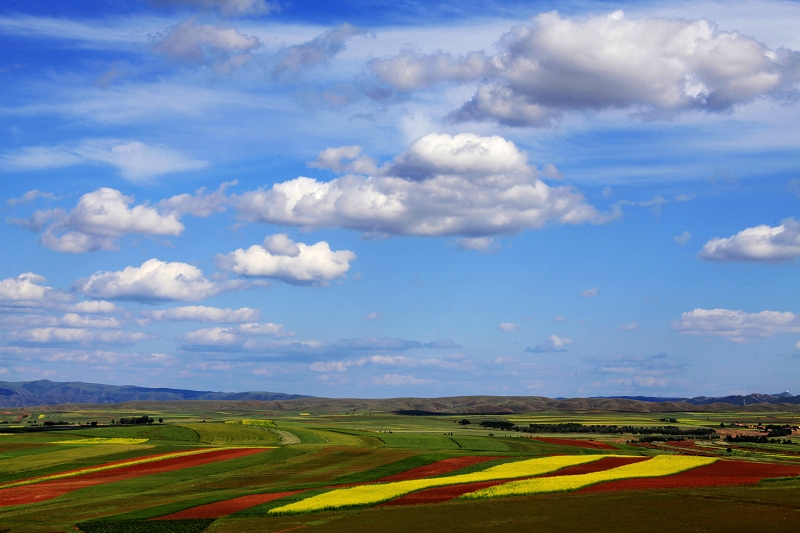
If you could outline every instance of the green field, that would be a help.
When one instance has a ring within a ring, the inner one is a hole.
[[[575,423],[587,425],[649,427],[669,425],[689,429],[718,428],[720,424],[798,424],[796,412],[720,412],[642,413],[579,411],[507,415],[467,415],[470,424],[460,424],[465,416],[406,416],[388,413],[316,414],[216,408],[184,404],[148,404],[147,409],[122,412],[119,405],[74,412],[49,409],[41,419],[36,409],[10,409],[4,417],[11,422],[0,426],[0,502],[6,497],[2,485],[89,468],[171,452],[256,448],[257,453],[178,469],[154,471],[77,487],[48,499],[0,506],[0,529],[15,532],[70,532],[77,523],[82,531],[144,531],[273,532],[302,527],[314,532],[406,531],[413,522],[415,531],[496,531],[523,530],[572,531],[589,527],[598,531],[705,531],[718,530],[739,531],[776,526],[800,519],[800,479],[764,482],[749,486],[639,491],[603,494],[565,494],[480,501],[453,500],[449,502],[398,507],[377,507],[289,516],[270,516],[269,509],[342,485],[366,483],[449,458],[484,455],[494,460],[461,468],[458,473],[476,472],[499,463],[553,455],[583,455],[587,454],[643,456],[681,452],[673,443],[630,444],[638,435],[562,433],[536,435],[481,426],[486,421],[507,421],[518,425]],[[706,455],[786,465],[800,464],[800,438],[794,437],[791,443],[749,443],[730,447],[720,438],[698,440],[696,449]],[[254,505],[215,519],[166,522],[150,519],[237,497],[286,491],[308,491],[273,502]],[[609,445],[599,450],[538,441],[536,436],[584,440]],[[111,420],[143,414],[156,418],[156,423],[136,426],[111,425]],[[148,439],[138,444],[102,443],[104,439]],[[46,419],[73,423],[69,426],[40,427]],[[87,445],[62,443],[87,438]]]

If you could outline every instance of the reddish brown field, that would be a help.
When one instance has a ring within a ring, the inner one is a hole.
[[[248,495],[195,507],[153,519],[154,520],[193,519],[218,518],[271,501],[303,492],[302,490],[280,492]]]
[[[440,487],[433,488],[408,494],[394,500],[381,504],[387,506],[424,504],[445,502],[467,493],[502,484],[510,481],[506,479]],[[625,457],[607,457],[594,462],[568,467],[540,477],[582,474],[601,471],[648,459],[645,457],[637,458]]]
[[[0,490],[0,506],[5,506],[27,504],[48,500],[85,487],[134,478],[146,475],[170,471],[207,464],[213,462],[243,457],[269,450],[262,448],[239,448],[235,449],[212,450],[202,454],[180,457],[108,470],[10,488]]]
[[[590,449],[611,450],[615,450],[616,448],[606,443],[595,441],[572,439],[554,438],[538,437],[533,440],[536,440],[551,444],[578,447]]]
[[[502,459],[505,457],[493,456],[464,456],[462,457],[448,458],[431,464],[419,467],[403,472],[385,477],[377,480],[381,482],[401,481],[417,479],[449,473],[462,468],[476,464],[493,460]]]
[[[791,477],[800,475],[800,466],[740,461],[721,460],[712,464],[692,469],[681,473],[666,477],[631,479],[607,482],[585,488],[579,492],[601,492],[629,490],[706,487],[731,485],[754,484],[766,478],[785,477]]]

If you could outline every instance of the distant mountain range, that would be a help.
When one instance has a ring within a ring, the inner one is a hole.
[[[698,406],[719,403],[741,406],[745,406],[757,404],[800,404],[800,395],[794,396],[787,391],[779,394],[760,394],[756,393],[747,395],[733,395],[721,397],[713,397],[701,396],[690,398],[660,397],[632,396],[615,396],[609,398],[616,398],[639,401],[650,402],[683,402]]]
[[[163,388],[153,388],[133,386],[121,386],[75,382],[54,382],[46,380],[23,382],[0,382],[0,407],[22,407],[40,405],[79,404],[111,404],[138,401],[224,400],[251,401],[291,400],[305,398],[310,396],[268,392],[249,392],[229,393]]]
[[[800,395],[794,396],[789,393],[737,395],[721,397],[709,397],[703,396],[690,398],[633,396],[557,399],[531,396],[517,397],[483,396],[469,396],[442,398],[333,399],[273,392],[222,392],[96,384],[79,382],[54,382],[46,380],[23,382],[0,382],[0,408],[72,404],[110,404],[173,401],[203,401],[208,402],[227,401],[248,402],[253,401],[266,402],[261,406],[267,410],[332,412],[347,411],[393,411],[405,414],[443,414],[463,413],[486,414],[506,414],[529,411],[585,410],[589,409],[635,411],[676,411],[721,404],[744,407],[759,404],[789,404],[800,405]]]

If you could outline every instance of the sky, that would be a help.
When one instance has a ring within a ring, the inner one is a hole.
[[[338,2],[239,0],[5,1],[0,4],[0,248],[0,380],[78,381],[222,391],[269,391],[332,397],[428,397],[458,395],[534,395],[554,397],[633,395],[676,397],[791,391],[800,380],[800,309],[798,301],[800,166],[800,3],[789,1],[598,2],[353,0]]]

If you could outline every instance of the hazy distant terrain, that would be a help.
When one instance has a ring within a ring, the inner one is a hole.
[[[21,407],[39,405],[72,404],[111,404],[135,401],[221,400],[260,400],[287,400],[303,398],[308,396],[268,392],[254,392],[226,393],[165,388],[152,388],[132,386],[121,386],[76,382],[54,382],[47,380],[22,382],[0,382],[0,407]]]
[[[311,411],[321,413],[348,412],[396,412],[409,415],[452,414],[506,414],[536,411],[602,410],[609,411],[655,412],[725,409],[733,406],[771,409],[792,409],[800,404],[800,397],[789,394],[754,394],[743,396],[680,398],[635,397],[554,399],[536,396],[465,396],[434,398],[345,399],[322,398],[275,392],[222,392],[107,385],[77,382],[62,383],[41,380],[25,382],[0,382],[0,407],[19,407],[76,404],[126,404],[120,408],[144,407],[150,402],[197,402],[213,409],[214,404],[224,405],[227,410],[250,410],[257,401],[260,409],[280,412]]]

